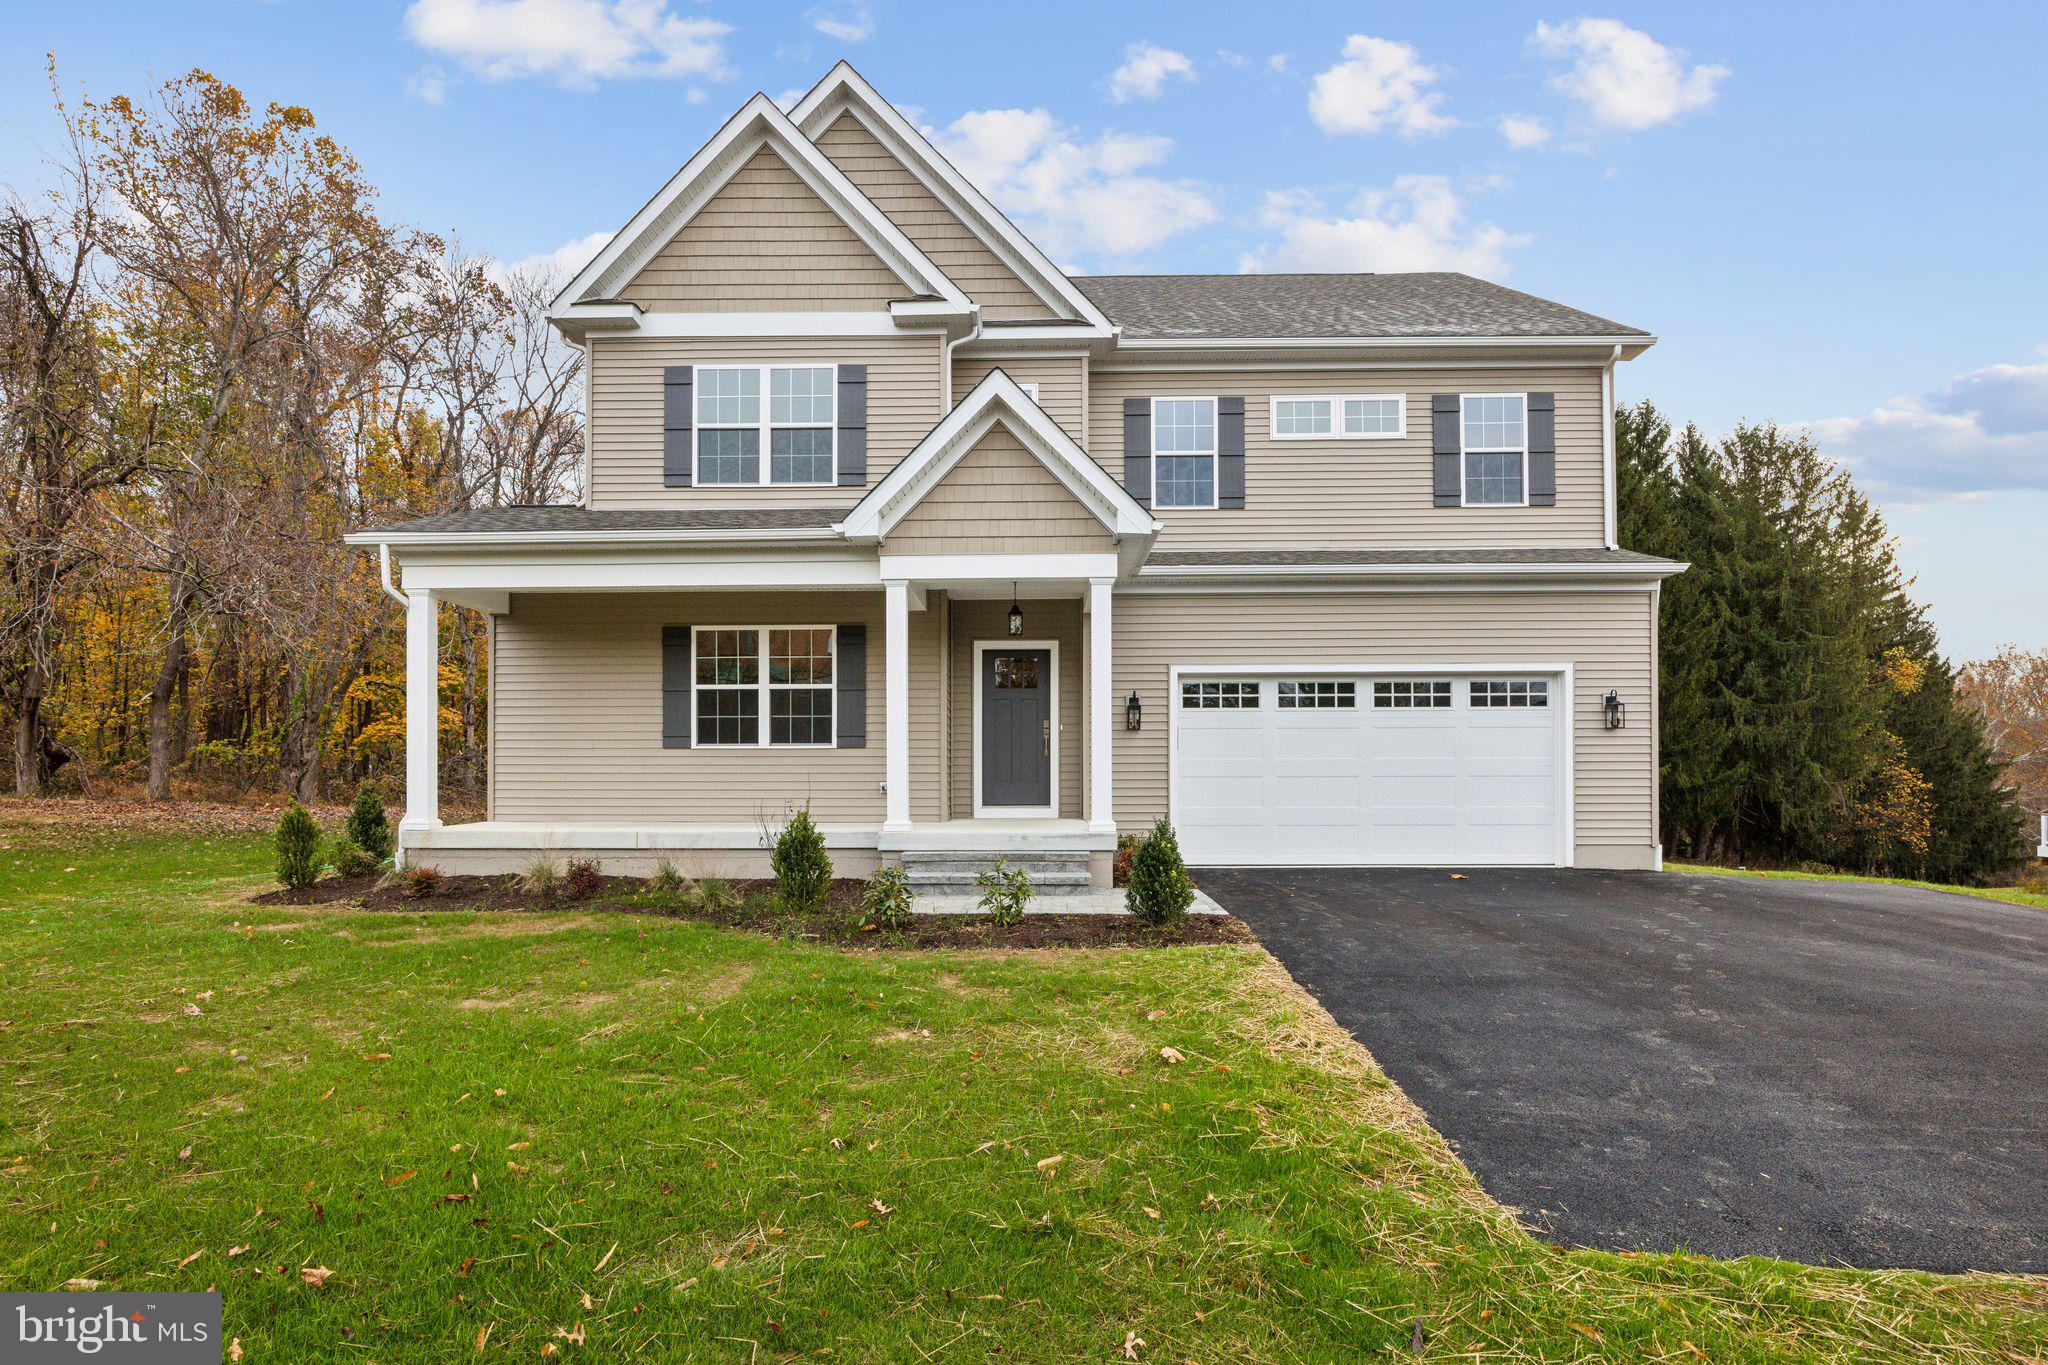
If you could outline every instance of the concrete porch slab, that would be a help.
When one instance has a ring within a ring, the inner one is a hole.
[[[1129,913],[1125,903],[1126,892],[1120,889],[1037,896],[1026,906],[1026,915],[1069,914],[1124,915]],[[915,913],[934,915],[981,915],[978,896],[922,896],[912,903]],[[1227,913],[1222,906],[1198,888],[1190,914],[1223,915]]]

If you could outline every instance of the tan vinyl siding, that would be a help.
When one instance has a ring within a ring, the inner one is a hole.
[[[654,311],[877,311],[914,293],[774,151],[764,147],[735,174],[619,293],[622,298]]]
[[[883,598],[877,593],[765,593],[573,595],[521,594],[497,624],[493,677],[493,819],[581,823],[749,825],[791,803],[807,803],[819,822],[878,825],[884,817],[885,720]],[[661,633],[664,626],[777,624],[867,625],[867,746],[860,749],[664,749],[661,732]],[[911,615],[911,807],[914,820],[939,818],[941,717],[938,624],[931,612]]]
[[[1240,510],[1155,510],[1166,526],[1159,548],[1348,548],[1598,546],[1605,535],[1603,421],[1599,367],[1551,369],[1401,370],[1094,371],[1089,375],[1090,453],[1115,477],[1122,479],[1123,410],[1126,397],[1239,395],[1246,401],[1246,506]],[[1528,508],[1437,508],[1433,506],[1430,399],[1434,393],[1544,392],[1556,394],[1556,506]],[[1361,394],[1406,393],[1406,435],[1396,440],[1275,440],[1270,436],[1271,395]]]
[[[935,335],[821,338],[593,338],[590,344],[588,396],[590,459],[590,506],[595,509],[770,505],[850,507],[865,493],[863,488],[814,487],[664,488],[663,481],[663,368],[681,364],[859,363],[868,366],[868,478],[872,487],[922,439],[941,416],[942,339]]]
[[[819,149],[972,300],[981,305],[985,320],[1050,319],[1057,314],[917,177],[892,154],[849,112],[814,140]]]
[[[889,533],[885,547],[888,554],[1114,553],[1116,544],[1106,527],[1004,426],[992,428]]]
[[[1059,727],[1054,736],[1057,757],[1059,814],[1063,818],[1081,818],[1083,781],[1081,737],[1085,730],[1081,691],[1082,659],[1079,599],[1020,601],[1025,616],[1024,641],[1057,641],[1057,702]],[[975,797],[973,776],[975,673],[975,640],[1007,642],[1008,601],[981,600],[951,602],[951,656],[948,779],[950,819],[972,818]]]
[[[1142,830],[1168,805],[1169,670],[1173,665],[1326,663],[1574,665],[1572,740],[1578,862],[1589,865],[1644,865],[1655,844],[1655,733],[1649,714],[1654,698],[1654,636],[1649,592],[1580,590],[1552,592],[1338,592],[1177,594],[1117,593],[1113,606],[1113,672],[1116,697],[1139,693],[1145,722],[1140,732],[1114,731],[1115,814],[1122,830]],[[1631,724],[1618,732],[1604,728],[1600,699],[1612,688],[1630,703]]]
[[[1078,444],[1087,445],[1086,404],[1087,374],[1085,357],[1071,357],[1019,355],[998,357],[956,357],[953,372],[953,394],[956,404],[964,399],[991,370],[1000,368],[1017,383],[1038,383],[1038,403]]]

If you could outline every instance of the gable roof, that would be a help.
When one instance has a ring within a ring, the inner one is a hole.
[[[813,191],[828,204],[905,285],[906,298],[934,297],[962,314],[973,309],[965,294],[764,95],[757,93],[727,122],[555,297],[553,311],[573,314],[581,306],[611,304],[623,288],[762,146],[770,146]]]
[[[1446,271],[1384,274],[1289,274],[1080,276],[1073,280],[1121,329],[1127,341],[1210,341],[1273,338],[1376,338],[1426,340],[1482,338],[1560,338],[1651,342],[1650,333],[1464,274]]]
[[[936,197],[1048,303],[1049,308],[1070,323],[1083,323],[1107,335],[1112,325],[1097,304],[1018,229],[850,64],[842,60],[792,108],[790,117],[809,137],[818,137],[844,113],[850,112],[933,193]]]

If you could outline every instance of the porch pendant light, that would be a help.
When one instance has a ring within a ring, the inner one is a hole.
[[[1024,616],[1016,598],[1016,584],[1013,580],[1013,601],[1008,613],[1008,634],[1012,637],[1019,637],[1023,634],[1024,622]]]

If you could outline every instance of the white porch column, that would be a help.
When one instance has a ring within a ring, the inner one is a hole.
[[[886,794],[884,831],[907,831],[910,827],[909,776],[909,584],[903,580],[885,580],[885,772]]]
[[[1090,830],[1107,833],[1114,832],[1113,794],[1112,731],[1117,702],[1112,682],[1112,628],[1111,607],[1114,579],[1096,578],[1089,580],[1089,686]]]
[[[406,804],[399,828],[401,863],[405,834],[439,827],[438,804],[438,595],[431,590],[413,589],[406,592]]]

